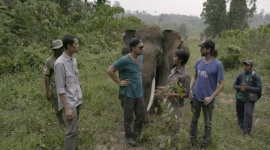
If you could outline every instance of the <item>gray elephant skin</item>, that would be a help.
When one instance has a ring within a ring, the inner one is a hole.
[[[143,63],[142,74],[144,94],[144,98],[146,107],[148,106],[151,93],[151,87],[153,79],[155,76],[156,86],[162,86],[166,85],[167,78],[173,65],[173,58],[175,49],[179,46],[181,42],[181,38],[180,33],[172,30],[166,30],[162,31],[158,26],[152,26],[148,27],[145,27],[137,31],[135,30],[126,30],[123,35],[122,39],[126,47],[129,47],[129,43],[132,38],[136,37],[140,38],[144,45],[143,56]],[[158,100],[163,100],[162,95],[159,97],[156,96],[153,104],[150,110],[150,113],[153,113],[155,108],[158,106]]]

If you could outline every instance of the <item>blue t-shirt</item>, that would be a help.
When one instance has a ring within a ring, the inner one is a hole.
[[[224,75],[223,66],[221,62],[218,59],[214,58],[209,64],[205,64],[205,57],[201,58],[196,62],[195,67],[194,67],[197,74],[197,78],[194,86],[193,95],[194,99],[201,101],[203,101],[205,97],[209,97],[213,94],[217,87],[219,81],[224,80]]]
[[[143,57],[141,54],[139,57],[139,63],[137,64],[131,60],[130,55],[125,55],[113,64],[113,67],[117,69],[120,72],[122,81],[123,80],[128,79],[130,80],[130,85],[126,87],[127,86],[121,86],[119,90],[119,93],[131,98],[138,98],[143,96],[142,77],[142,63]]]

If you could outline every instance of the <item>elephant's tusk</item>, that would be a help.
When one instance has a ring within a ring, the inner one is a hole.
[[[151,92],[150,99],[148,104],[147,111],[149,111],[154,101],[154,97],[155,85],[155,78],[154,76],[152,83]]]

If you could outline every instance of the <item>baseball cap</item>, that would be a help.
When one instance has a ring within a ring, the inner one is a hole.
[[[132,40],[130,42],[130,48],[133,46],[135,46],[141,42],[142,41],[138,38],[132,38]]]
[[[242,62],[242,63],[246,64],[250,66],[253,66],[253,62],[251,60],[247,60]]]
[[[205,41],[201,44],[197,45],[200,47],[214,48],[215,48],[215,43],[211,40],[207,40]]]

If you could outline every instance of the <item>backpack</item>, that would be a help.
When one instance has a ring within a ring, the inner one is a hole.
[[[252,71],[252,75],[250,79],[248,80],[252,79],[253,86],[257,85],[256,84],[256,72]],[[260,90],[260,91],[256,93],[258,97],[258,99],[260,99],[262,95],[262,90]],[[245,75],[244,76],[244,72],[242,73],[241,74],[240,81],[242,81]]]

